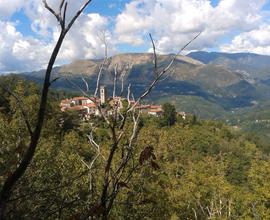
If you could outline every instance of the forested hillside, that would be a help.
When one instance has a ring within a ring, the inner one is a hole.
[[[158,118],[142,115],[139,124],[139,131],[134,147],[134,153],[132,161],[126,168],[122,175],[127,175],[127,181],[117,183],[119,193],[113,205],[110,215],[111,219],[257,219],[270,219],[269,207],[270,197],[270,171],[269,156],[270,148],[256,139],[222,123],[208,120],[201,120],[190,114],[185,120],[179,117],[167,124],[168,115]],[[101,147],[101,155],[107,158],[111,145],[111,139],[108,126],[99,118],[94,118],[89,122],[84,122],[73,112],[61,112],[59,108],[59,101],[68,94],[51,91],[46,123],[34,159],[21,180],[16,185],[7,205],[7,219],[80,219],[84,214],[96,220],[102,211],[99,202],[103,181],[103,171],[104,161],[101,156],[95,163],[90,176],[87,166],[97,154],[89,142],[90,123],[96,127],[93,134],[95,140]],[[18,100],[4,89],[0,87],[0,185],[20,161],[29,141],[22,111],[18,106]],[[0,79],[9,87],[11,92],[21,98],[23,106],[32,125],[36,117],[40,91],[36,85],[17,78],[4,77]],[[126,129],[127,135],[120,143],[115,158],[121,158],[132,128],[131,124],[132,120],[128,116]],[[117,168],[118,164],[112,164],[112,169]],[[131,171],[133,175],[129,178]]]

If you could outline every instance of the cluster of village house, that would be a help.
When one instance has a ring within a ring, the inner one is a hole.
[[[123,107],[123,103],[124,99],[120,97],[107,98],[106,89],[103,85],[100,88],[100,96],[99,98],[77,97],[76,97],[69,99],[62,100],[60,105],[61,109],[61,111],[65,111],[69,110],[79,112],[77,113],[81,115],[84,117],[89,117],[93,115],[100,116],[100,111],[97,107],[97,104],[102,106],[106,103],[113,107],[117,102],[118,104],[118,110],[121,110]],[[139,110],[143,113],[155,116],[161,116],[163,113],[162,107],[159,105],[146,105],[138,104],[135,108]],[[103,114],[107,114],[108,115],[112,114],[110,108],[102,108]],[[134,104],[134,100],[133,103],[130,104]]]

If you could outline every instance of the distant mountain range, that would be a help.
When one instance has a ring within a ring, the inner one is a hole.
[[[235,54],[211,52],[193,52],[185,56],[178,56],[170,72],[154,90],[149,99],[150,101],[161,102],[169,101],[174,102],[178,109],[197,113],[203,117],[219,117],[223,112],[227,112],[235,109],[254,105],[270,98],[270,56],[266,56],[248,53],[239,53]],[[109,58],[101,79],[101,84],[107,85],[110,91],[113,83],[114,71],[117,70],[118,74],[118,88],[120,88],[120,78],[123,77],[126,85],[132,83],[134,95],[136,96],[144,90],[153,78],[153,54],[145,53],[138,53],[134,54],[121,54]],[[62,77],[54,84],[54,88],[70,90],[77,90],[70,82],[71,81],[82,88],[86,87],[82,79],[83,76],[89,83],[89,87],[93,89],[95,86],[97,75],[101,66],[102,60],[79,60],[67,65],[54,68],[53,73],[53,77]],[[21,74],[24,78],[38,82],[41,82],[44,75],[44,70],[34,72]],[[174,55],[158,55],[160,69],[169,63]],[[70,79],[67,82],[66,78]]]
[[[193,52],[187,55],[187,56],[200,61],[206,64],[210,64],[219,65],[232,70],[237,71],[245,75],[245,74],[249,77],[261,80],[270,80],[270,56],[256,54],[250,53],[230,53],[208,52],[200,51],[198,52]]]

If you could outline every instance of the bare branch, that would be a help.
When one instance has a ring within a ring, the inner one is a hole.
[[[106,30],[103,30],[99,32],[98,37],[102,44],[103,42],[104,46],[104,52],[105,52],[104,56],[107,57],[108,57],[108,46],[106,34]]]
[[[63,26],[62,24],[63,28],[65,28],[66,22],[66,15],[67,7],[68,3],[66,1],[65,3],[63,15]]]
[[[137,117],[136,115],[135,108],[133,111],[133,117],[132,115],[133,121],[133,128],[131,136],[129,140],[128,149],[128,151],[115,173],[115,175],[118,175],[117,179],[121,179],[121,177],[125,168],[126,168],[126,165],[130,159],[130,158],[132,154],[132,146],[136,137],[137,137],[138,133],[138,127],[141,113],[139,110]]]
[[[57,77],[51,81],[50,84],[51,85],[55,82],[61,78],[62,77]]]
[[[118,75],[117,69],[117,65],[115,65],[114,70],[114,75],[113,88],[113,98],[115,98],[116,82],[117,80],[117,73]]]
[[[100,68],[99,71],[96,84],[96,88],[94,93],[94,97],[97,97],[98,91],[99,88],[101,75],[103,71],[107,58],[105,58],[102,63]]]
[[[65,78],[68,83],[75,88],[79,90],[80,90],[80,91],[84,96],[88,97],[88,94],[76,84],[74,82],[67,78]]]
[[[92,130],[90,134],[90,135],[87,136],[89,141],[90,141],[91,145],[98,150],[100,155],[101,155],[104,160],[105,160],[105,157],[101,154],[100,149],[100,145],[97,144],[94,139],[92,134]]]
[[[198,38],[201,33],[200,31],[192,40],[191,40],[180,49],[176,55],[175,53],[175,55],[170,62],[163,70],[158,73],[157,73],[156,77],[152,82],[148,88],[144,91],[134,104],[129,110],[130,111],[132,111],[139,102],[148,95],[155,86],[160,80],[163,75],[169,70],[175,61],[178,55],[190,44],[196,39]],[[153,44],[154,46],[154,42],[152,42]],[[154,72],[156,71],[158,70],[154,70]]]
[[[139,165],[131,164],[131,169],[127,171],[129,162],[134,160],[134,151],[136,139],[138,137],[140,116],[141,112],[136,109],[137,104],[146,96],[147,96],[156,85],[159,82],[163,79],[164,74],[168,72],[179,54],[183,50],[194,40],[199,36],[199,34],[192,40],[180,49],[178,53],[169,60],[169,64],[159,71],[158,62],[158,58],[154,41],[150,33],[151,42],[153,46],[154,56],[154,79],[137,100],[132,105],[131,96],[133,100],[135,100],[131,90],[131,84],[128,85],[127,92],[127,96],[128,106],[124,113],[119,112],[119,102],[122,100],[114,100],[112,116],[108,116],[109,120],[106,117],[105,113],[103,113],[101,106],[96,104],[102,116],[109,126],[109,128],[111,143],[108,154],[105,159],[105,163],[103,177],[102,191],[100,199],[100,205],[103,209],[102,214],[104,218],[102,219],[107,219],[115,199],[120,189],[120,183],[126,183],[131,179],[132,173],[136,170]],[[121,97],[124,91],[124,85],[125,69],[122,65],[118,67],[115,64],[114,69],[113,94],[114,99],[116,96],[116,90],[117,76],[120,76],[122,86],[121,89]],[[93,140],[92,133],[90,133],[89,140],[91,144],[95,149],[97,153],[93,158],[90,164],[86,164],[89,170],[90,185],[90,189],[92,189],[92,166],[100,155],[100,146]],[[107,56],[107,45],[105,41],[105,57],[99,70],[96,88],[94,95],[96,98],[98,91],[101,74],[105,67]],[[132,112],[132,130],[127,138],[128,143],[123,145],[121,141],[127,132],[126,126],[127,120],[131,114],[127,114]],[[89,98],[87,94],[82,89],[75,85],[85,96]],[[118,155],[119,147],[123,151],[119,159]],[[105,35],[101,39],[106,40]],[[114,164],[118,165],[115,168]]]
[[[181,52],[187,48],[185,47],[187,47],[195,40],[200,36],[202,32],[199,32],[196,36],[183,46],[173,58],[169,65],[161,72],[162,75],[168,71],[168,69],[172,66],[178,55],[180,55]]]
[[[106,117],[102,111],[101,107],[96,101],[96,100],[91,97],[86,93],[76,84],[67,78],[65,78],[67,81],[69,83],[75,88],[79,90],[80,90],[81,93],[86,97],[93,101],[93,102],[98,109],[99,112],[101,116],[108,125],[111,126],[111,124],[107,117]]]
[[[124,75],[122,75],[121,78],[121,85],[120,98],[123,94],[124,88]]]
[[[3,219],[6,206],[8,200],[11,195],[14,186],[17,182],[24,174],[33,158],[40,138],[42,129],[44,124],[45,115],[47,107],[47,103],[50,86],[50,80],[53,66],[57,57],[61,47],[66,35],[71,27],[75,21],[86,7],[92,0],[89,0],[85,3],[72,19],[67,28],[65,28],[65,24],[62,19],[60,15],[55,12],[47,3],[46,0],[43,0],[44,5],[56,18],[60,24],[62,29],[60,33],[57,41],[54,47],[48,63],[44,79],[43,86],[37,118],[34,131],[32,131],[28,125],[29,132],[32,132],[30,141],[27,149],[22,159],[19,163],[15,170],[9,175],[2,185],[2,188],[0,194],[0,219]],[[64,14],[66,13],[67,4],[66,3]]]
[[[68,25],[65,29],[65,33],[66,31],[67,33],[73,24],[77,19],[83,11],[88,5],[93,0],[87,0],[83,5],[77,12],[74,17],[73,17]]]
[[[60,15],[61,14],[56,13],[56,11],[49,6],[47,2],[47,0],[43,0],[44,7],[54,15],[60,24],[62,24],[62,19]]]
[[[169,69],[165,76],[161,79],[160,78],[159,83],[165,81],[171,76],[175,73],[175,69],[173,69],[173,67],[170,69]]]
[[[155,44],[153,39],[151,33],[149,34],[152,44],[152,45],[154,56],[154,74],[156,78],[157,76],[157,57]]]
[[[135,101],[135,98],[133,93],[131,94],[132,100],[133,101]]]
[[[82,75],[82,79],[85,84],[86,88],[86,92],[89,92],[89,84],[88,83]]]
[[[139,121],[141,112],[139,111],[137,116],[136,118],[135,109],[133,112],[133,130],[129,143],[129,148],[132,148],[132,145],[135,138],[137,134]]]
[[[123,96],[124,88],[124,79],[126,75],[132,68],[133,64],[132,63],[128,63],[122,68],[124,68],[121,72],[120,76],[121,82],[121,86],[120,97]]]
[[[62,0],[59,6],[59,14],[58,12],[59,16],[61,16],[61,12],[65,2],[65,0]]]
[[[98,158],[100,156],[102,156],[103,159],[106,160],[104,156],[102,155],[100,151],[100,147],[94,140],[93,136],[93,132],[92,129],[89,135],[87,135],[87,136],[90,143],[92,145],[96,152],[96,154],[90,163],[91,164],[87,164],[81,157],[80,159],[83,164],[88,168],[89,172],[89,189],[91,193],[93,187],[92,186],[92,169],[95,162]],[[78,153],[77,155],[80,157]]]
[[[104,51],[104,58],[99,70],[97,78],[96,87],[94,94],[94,97],[97,97],[99,87],[100,83],[100,79],[106,63],[108,58],[108,51],[106,37],[105,32],[101,32],[101,36],[99,36],[99,38],[104,45],[105,46]]]
[[[131,88],[131,84],[129,84],[128,89],[127,97],[128,103],[128,109],[130,106],[130,102],[131,104],[130,100]]]

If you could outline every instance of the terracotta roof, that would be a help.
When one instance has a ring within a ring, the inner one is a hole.
[[[86,100],[91,100],[92,102],[97,101],[95,102],[99,102],[99,99],[98,98],[90,97],[92,98],[82,97],[73,97],[75,98],[61,100],[61,103],[65,104],[69,104],[70,102],[78,100],[83,100],[81,101]]]
[[[138,109],[146,109],[150,108],[150,105],[140,105],[135,107]]]
[[[161,109],[163,108],[159,105],[151,105],[150,108],[153,109]]]
[[[83,106],[74,106],[66,109],[71,110],[73,110],[77,111],[85,109],[85,107]]]
[[[159,112],[163,112],[162,109],[152,109],[148,111],[150,112],[154,112],[158,113]]]
[[[95,107],[97,106],[93,103],[90,103],[82,106],[91,107]]]

